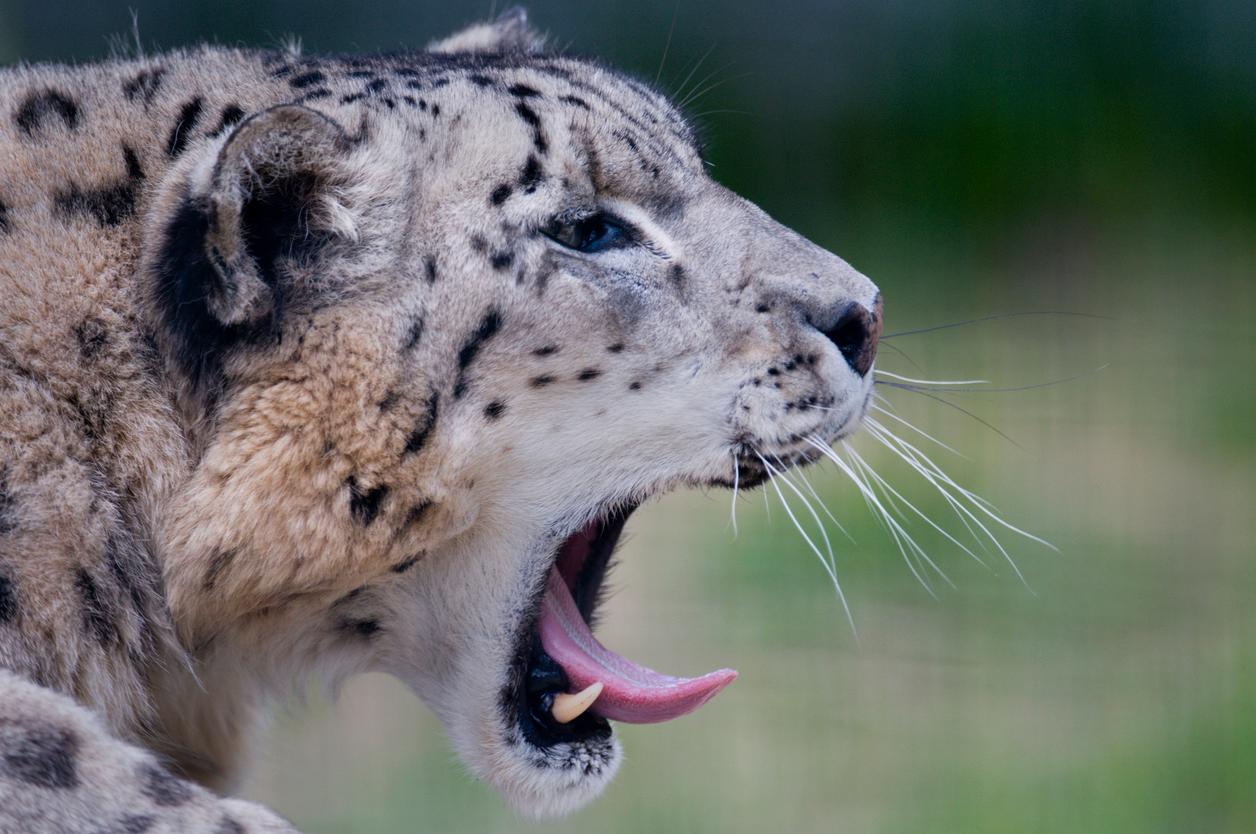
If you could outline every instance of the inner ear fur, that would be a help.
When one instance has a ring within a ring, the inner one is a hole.
[[[240,124],[221,150],[213,170],[207,199],[208,219],[204,247],[217,279],[204,289],[207,310],[226,326],[260,321],[278,312],[285,290],[278,274],[282,259],[310,258],[332,233],[330,190],[338,184],[337,165],[352,144],[344,130],[330,118],[303,106],[282,105],[262,112]]]
[[[170,199],[159,202],[158,238],[145,254],[157,335],[172,361],[198,389],[216,386],[225,355],[236,347],[279,335],[284,302],[316,290],[308,285],[329,243],[355,235],[355,220],[338,197],[350,183],[346,163],[353,142],[336,122],[317,112],[297,105],[282,105],[261,112],[240,123],[218,151],[209,168],[173,190]]]

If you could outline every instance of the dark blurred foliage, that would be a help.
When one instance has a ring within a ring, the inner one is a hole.
[[[564,48],[603,57],[652,80],[672,32],[660,84],[695,96],[688,108],[705,127],[717,176],[801,230],[837,245],[857,222],[915,223],[961,244],[1000,241],[1026,223],[1102,224],[1179,213],[1249,220],[1256,212],[1256,5],[1231,0],[1114,2],[956,2],[709,2],[602,4],[545,0],[530,5],[532,20]],[[0,4],[0,59],[88,60],[109,54],[109,36],[130,42],[133,8],[143,44],[149,50],[201,41],[267,46],[296,34],[310,52],[408,49],[491,12],[487,4],[267,0],[121,4],[4,2]]]

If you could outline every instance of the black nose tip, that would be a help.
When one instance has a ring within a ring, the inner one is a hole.
[[[876,355],[878,343],[883,327],[883,303],[879,293],[871,311],[859,303],[852,303],[845,309],[835,326],[823,332],[836,346],[852,369],[861,377],[866,375],[871,367]]]

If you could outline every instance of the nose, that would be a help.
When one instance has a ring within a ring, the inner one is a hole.
[[[883,301],[878,293],[871,310],[855,301],[846,307],[833,327],[822,332],[839,350],[851,368],[861,377],[866,376],[874,361],[883,327]]]

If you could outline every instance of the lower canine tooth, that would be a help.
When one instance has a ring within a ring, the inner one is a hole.
[[[561,724],[566,724],[578,717],[591,707],[603,690],[603,683],[599,681],[594,683],[577,693],[561,693],[555,696],[551,712],[553,719]]]

